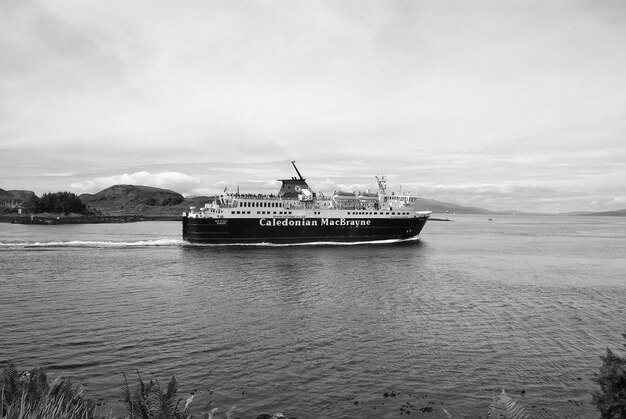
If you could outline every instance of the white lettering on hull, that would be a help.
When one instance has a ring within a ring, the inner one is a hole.
[[[287,227],[318,226],[318,220],[298,219],[271,219],[261,218],[259,221],[259,225],[263,227]],[[348,220],[343,218],[337,219],[322,218],[320,221],[320,226],[336,226],[343,227],[347,226],[352,227],[363,227],[371,225],[371,220],[355,219]]]
[[[321,225],[336,226],[367,226],[371,225],[371,220],[357,219],[347,220],[343,218],[341,219],[329,219],[321,219]]]

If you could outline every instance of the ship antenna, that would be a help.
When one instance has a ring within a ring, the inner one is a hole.
[[[295,169],[300,179],[301,180],[305,180],[300,173],[298,169],[295,164],[295,161],[291,161],[291,162]]]
[[[384,194],[386,193],[386,176],[376,175],[378,176],[375,176],[376,179],[379,187],[379,191]]]

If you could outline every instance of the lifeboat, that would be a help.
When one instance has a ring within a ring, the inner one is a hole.
[[[342,191],[338,191],[340,192],[335,192],[333,195],[333,200],[338,201],[342,201],[353,200],[357,199],[355,193]]]
[[[358,199],[362,202],[365,202],[378,201],[378,194],[376,193],[363,192],[358,195]]]

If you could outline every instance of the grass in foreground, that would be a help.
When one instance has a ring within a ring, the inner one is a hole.
[[[38,368],[22,373],[18,372],[13,363],[8,363],[2,370],[0,374],[0,417],[4,419],[23,418],[94,418],[95,403],[83,396],[83,391],[79,384],[73,384],[71,380],[58,378],[50,384],[43,369]]]

